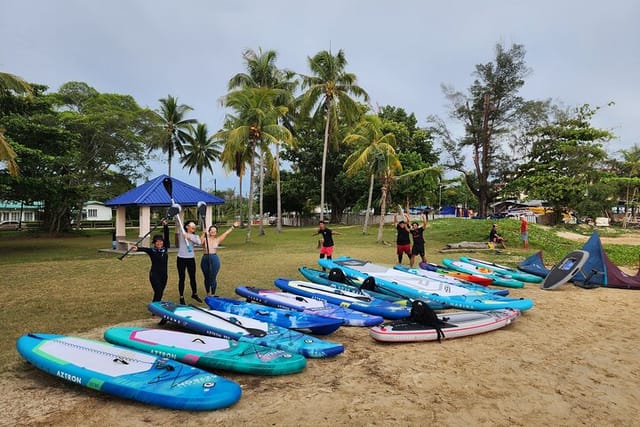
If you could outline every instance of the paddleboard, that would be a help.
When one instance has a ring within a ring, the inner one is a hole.
[[[111,343],[135,349],[209,370],[214,369],[219,369],[255,375],[281,375],[301,372],[306,367],[306,360],[302,355],[255,344],[220,338],[165,329],[151,329],[135,327],[111,327],[104,332],[104,338]]]
[[[539,276],[520,271],[514,268],[483,260],[475,258],[467,257],[460,257],[460,260],[481,267],[487,267],[493,269],[495,272],[509,276],[517,280],[524,281],[522,282],[538,283],[542,282],[542,278]]]
[[[509,308],[525,311],[533,307],[532,299],[512,298],[479,292],[407,273],[365,261],[347,257],[340,257],[334,260],[320,259],[319,264],[326,268],[342,268],[345,274],[354,275],[363,278],[370,276],[375,278],[377,288],[384,292],[391,292],[416,300],[422,300],[426,298],[446,304],[452,307],[467,310],[491,310]]]
[[[576,273],[582,268],[589,258],[589,253],[583,250],[576,250],[567,255],[557,264],[552,268],[547,276],[543,281],[540,287],[545,290],[552,290],[571,280]]]
[[[343,352],[345,348],[340,344],[327,341],[289,329],[283,328],[270,323],[243,316],[194,306],[178,305],[171,302],[153,302],[148,305],[150,311],[166,320],[197,333],[217,337],[237,340],[279,349],[309,357],[317,358],[334,356]]]
[[[419,267],[424,270],[438,272],[436,273],[445,274],[461,280],[469,281],[483,286],[488,286],[492,284],[493,280],[489,277],[483,276],[467,273],[460,272],[449,268],[445,266],[432,263],[428,263],[420,262]]]
[[[297,295],[291,293],[273,289],[266,289],[244,286],[237,286],[236,293],[250,301],[270,306],[281,308],[291,309],[335,319],[339,319],[343,321],[345,326],[371,326],[380,323],[378,317],[320,300]]]
[[[21,356],[36,367],[63,380],[112,395],[173,409],[192,410],[212,410],[231,406],[240,399],[241,389],[238,384],[214,374],[179,362],[107,343],[77,337],[39,333],[31,333],[20,337],[17,341],[17,349]]]
[[[479,312],[452,312],[437,315],[445,323],[440,327],[444,335],[443,339],[452,339],[492,331],[507,326],[521,314],[518,310],[503,309]],[[438,341],[438,334],[436,329],[410,320],[398,320],[370,328],[370,334],[375,340],[385,342],[395,342]]]
[[[395,265],[393,268],[397,270],[423,277],[429,278],[443,283],[447,283],[478,292],[503,296],[509,295],[509,289],[498,289],[480,285],[479,284],[460,279],[450,275],[422,269],[412,268],[400,265]]]
[[[271,323],[288,329],[305,330],[313,334],[322,335],[327,335],[337,330],[343,323],[342,319],[335,319],[302,312],[295,310],[279,308],[216,296],[213,297],[209,296],[205,298],[205,303],[212,309],[240,315]]]
[[[355,310],[370,314],[375,318],[378,324],[384,321],[383,317],[390,319],[398,319],[408,317],[410,310],[405,306],[378,299],[359,291],[341,290],[328,285],[324,285],[310,282],[282,278],[278,278],[273,282],[276,286],[284,291],[311,298],[318,299]]]
[[[499,273],[492,269],[487,267],[480,267],[470,263],[448,259],[444,258],[442,262],[445,266],[451,269],[465,273],[480,275],[491,278],[493,280],[493,284],[495,285],[513,288],[520,288],[524,287],[524,282],[512,278],[512,277]]]

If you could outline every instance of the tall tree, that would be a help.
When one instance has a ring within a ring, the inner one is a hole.
[[[0,72],[0,92],[12,92],[19,95],[31,95],[33,89],[30,84],[20,77],[9,73]],[[19,168],[16,159],[16,154],[4,134],[5,130],[4,128],[0,127],[0,161],[5,161],[7,164],[7,170],[11,176],[16,177],[19,175]]]
[[[476,65],[474,74],[475,79],[467,94],[443,86],[444,93],[451,105],[451,116],[464,124],[465,136],[457,140],[453,139],[442,119],[432,117],[433,129],[441,138],[445,149],[452,158],[448,166],[463,173],[467,184],[478,200],[480,215],[486,215],[489,203],[496,197],[499,183],[496,178],[503,142],[517,119],[525,101],[517,94],[525,82],[525,78],[530,72],[525,63],[525,50],[522,45],[514,44],[508,49],[497,43],[494,62]],[[463,153],[468,149],[471,150],[473,169],[467,169]]]
[[[171,176],[172,160],[175,154],[184,155],[184,145],[189,137],[189,126],[196,124],[196,120],[192,119],[186,118],[187,113],[193,108],[184,104],[179,104],[177,98],[170,95],[159,100],[160,104],[160,109],[159,114],[162,119],[163,123],[164,132],[160,138],[151,144],[151,149],[160,149],[163,153],[167,153],[168,165],[168,175]]]
[[[338,123],[338,118],[342,117],[349,123],[355,122],[361,113],[356,101],[351,96],[359,97],[368,103],[369,97],[365,90],[357,85],[356,75],[345,71],[347,63],[344,53],[341,49],[335,56],[330,51],[322,51],[307,59],[312,75],[308,76],[302,75],[302,86],[306,90],[301,99],[301,115],[307,115],[314,109],[314,116],[323,116],[325,124],[322,163],[320,197],[320,219],[324,220],[325,200],[325,181],[328,147]]]
[[[181,160],[184,166],[188,167],[190,172],[195,169],[199,177],[199,188],[202,189],[202,179],[204,170],[207,169],[213,174],[213,163],[220,158],[220,141],[210,135],[206,124],[198,123],[195,127],[191,126],[189,130],[189,135],[188,140],[184,147],[184,153]]]
[[[279,140],[290,141],[292,136],[287,128],[277,123],[279,118],[286,113],[286,107],[274,107],[274,98],[277,94],[277,90],[261,88],[248,88],[240,90],[233,91],[226,95],[223,102],[225,106],[235,110],[236,114],[227,121],[235,127],[218,132],[214,137],[223,139],[225,143],[222,155],[224,161],[228,164],[234,159],[244,161],[249,160],[250,175],[248,208],[249,212],[249,220],[246,240],[251,241],[251,223],[253,212],[255,161],[258,151]]]
[[[262,51],[260,47],[257,52],[247,49],[242,55],[247,69],[247,73],[238,73],[231,78],[228,84],[229,90],[244,88],[268,88],[277,90],[274,100],[274,105],[286,107],[289,114],[295,109],[293,93],[297,85],[293,78],[295,74],[291,71],[278,69],[276,65],[277,52],[273,50]],[[275,146],[275,155],[273,171],[276,175],[276,182],[278,206],[277,211],[277,231],[281,233],[282,227],[281,193],[280,178],[280,168],[279,161],[281,141],[276,141]],[[263,218],[264,179],[263,173],[265,169],[262,161],[270,156],[263,152],[260,156],[261,161],[260,170],[260,217]],[[287,114],[280,118],[281,123],[291,130],[291,121]],[[260,235],[264,234],[263,224],[260,220]]]

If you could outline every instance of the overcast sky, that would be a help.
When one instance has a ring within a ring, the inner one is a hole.
[[[529,99],[552,99],[568,107],[584,104],[603,107],[612,100],[615,105],[601,109],[592,124],[612,131],[620,138],[605,147],[611,154],[640,142],[640,2],[632,0],[595,1],[591,0],[483,1],[472,0],[434,1],[325,0],[320,2],[299,0],[182,0],[0,0],[0,71],[16,74],[31,82],[48,85],[54,91],[67,81],[82,81],[102,92],[130,94],[143,106],[157,109],[159,99],[170,94],[194,108],[192,116],[217,131],[226,113],[219,103],[231,75],[244,71],[241,53],[246,49],[275,49],[279,54],[277,66],[308,74],[307,58],[322,50],[344,50],[348,62],[347,71],[357,74],[361,86],[370,94],[372,106],[393,105],[414,113],[422,127],[431,113],[447,118],[447,105],[440,88],[443,83],[463,91],[470,86],[475,65],[493,60],[495,44],[523,44],[527,50],[526,63],[533,71],[520,94]],[[237,187],[237,178],[214,166],[218,189]],[[174,159],[173,176],[198,186],[197,174],[187,175]],[[166,165],[156,163],[151,178],[167,171]],[[214,175],[205,174],[204,188],[213,188]]]

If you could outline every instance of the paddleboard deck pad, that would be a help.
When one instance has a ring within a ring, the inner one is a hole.
[[[82,338],[52,334],[32,333],[20,337],[16,344],[18,351],[23,358],[38,368],[50,374],[70,382],[105,393],[145,403],[173,409],[190,410],[212,410],[231,406],[240,399],[241,389],[238,384],[214,374],[179,362],[107,343]]]
[[[111,343],[157,355],[209,370],[214,369],[219,369],[254,375],[281,375],[301,372],[306,367],[306,360],[302,355],[245,342],[177,331],[161,329],[151,329],[135,327],[111,327],[104,332],[104,338]]]

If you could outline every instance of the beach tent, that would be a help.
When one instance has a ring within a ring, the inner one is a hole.
[[[598,285],[608,287],[632,289],[640,289],[640,268],[635,275],[629,275],[625,273],[617,266],[612,263],[606,254],[602,246],[598,231],[594,232],[581,249],[589,253],[589,257],[582,270],[573,277],[572,281],[577,284],[584,285],[586,280],[588,285]]]
[[[542,251],[538,251],[521,262],[516,266],[522,271],[539,276],[545,278],[549,274],[550,270],[546,268],[544,264],[542,255]]]

